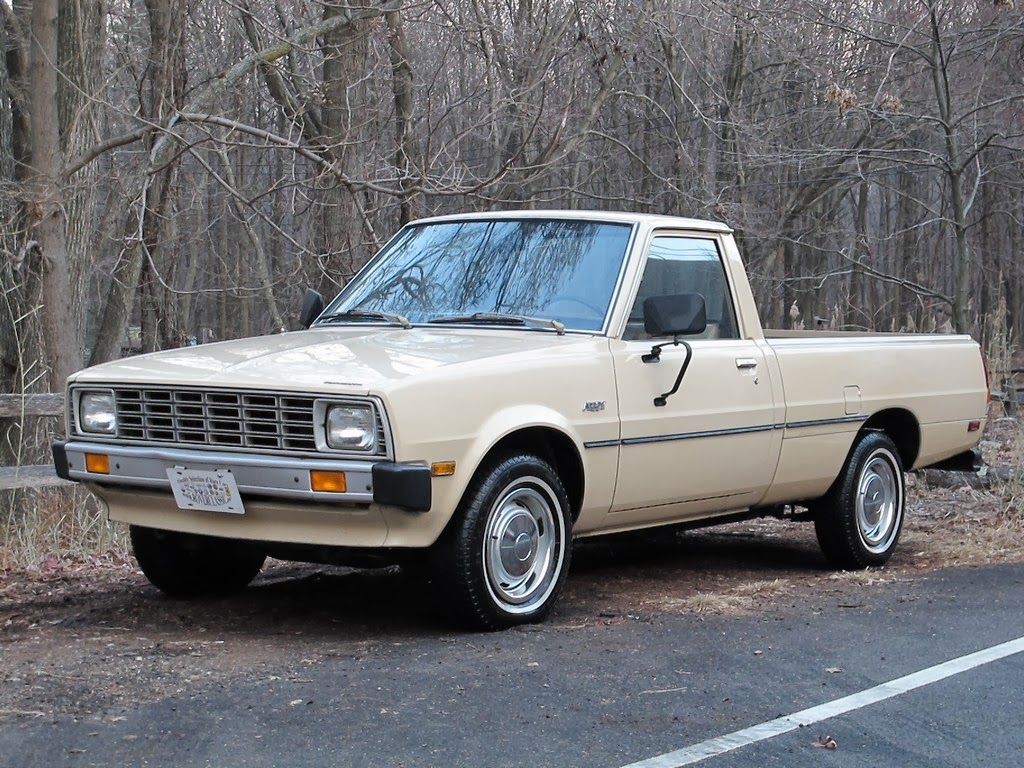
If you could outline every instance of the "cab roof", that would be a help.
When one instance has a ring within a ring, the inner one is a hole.
[[[530,209],[457,214],[423,218],[410,223],[414,225],[430,223],[489,220],[542,219],[587,220],[614,223],[643,224],[655,226],[729,233],[733,231],[731,227],[721,222],[663,215],[613,211],[577,210],[558,210]]]

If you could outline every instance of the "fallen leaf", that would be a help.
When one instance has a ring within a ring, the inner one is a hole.
[[[818,738],[815,742],[812,742],[812,746],[824,748],[830,750],[837,750],[838,745],[833,737],[827,735]]]

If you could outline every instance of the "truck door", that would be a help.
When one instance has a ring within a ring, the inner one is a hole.
[[[718,239],[712,236],[657,234],[651,240],[641,283],[621,339],[611,342],[621,416],[619,472],[610,519],[613,525],[684,519],[697,515],[739,509],[756,503],[763,496],[774,475],[782,431],[774,421],[774,403],[771,376],[761,347],[755,340],[742,338]],[[684,346],[665,346],[657,363],[641,361],[654,343],[669,341],[645,335],[642,308],[645,297],[698,292],[705,297],[708,326],[704,333],[687,339],[694,354],[679,391],[658,408],[653,399],[671,388],[686,354]]]

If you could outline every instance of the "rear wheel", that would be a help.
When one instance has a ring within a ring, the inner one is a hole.
[[[440,597],[459,621],[477,628],[497,629],[540,620],[548,613],[565,579],[571,558],[571,521],[568,497],[556,472],[546,461],[530,454],[515,454],[496,460],[482,470],[469,487],[450,527],[432,555],[434,570],[442,590]]]
[[[860,437],[852,449],[842,473],[827,496],[815,505],[815,525],[818,541],[829,563],[837,568],[850,569],[879,566],[888,561],[898,541],[903,524],[905,500],[904,470],[898,450],[890,438],[881,432],[867,432]]]
[[[237,591],[248,585],[261,569],[266,557],[265,553],[250,543],[243,541],[175,532],[136,526],[130,526],[130,536],[134,555],[147,579],[164,593],[176,597],[193,597]]]

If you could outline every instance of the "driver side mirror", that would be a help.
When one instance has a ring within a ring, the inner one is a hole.
[[[705,300],[701,294],[694,293],[649,297],[643,303],[644,326],[646,333],[654,337],[672,337],[693,335],[704,332],[707,326]]]
[[[318,292],[312,289],[308,289],[304,297],[299,317],[299,321],[301,328],[308,329],[316,319],[323,311],[324,307],[324,300],[322,295]]]
[[[668,398],[675,394],[678,390],[692,359],[693,351],[689,343],[678,337],[702,333],[707,327],[705,299],[701,294],[689,293],[651,297],[646,299],[643,304],[645,331],[653,337],[672,336],[672,341],[654,345],[649,353],[642,355],[641,360],[645,363],[656,363],[660,361],[662,348],[669,346],[683,346],[686,351],[686,356],[675,380],[673,387],[668,391],[654,398],[653,403],[656,407],[666,406]]]

